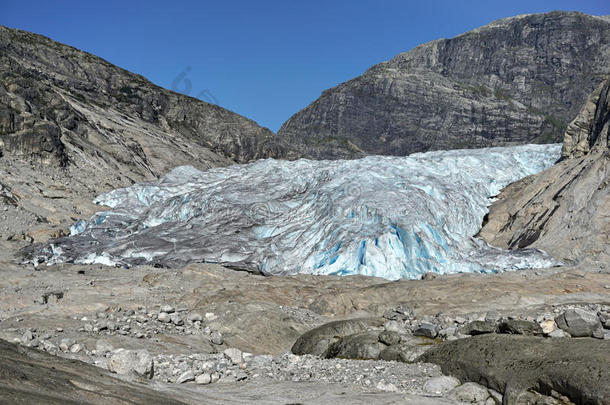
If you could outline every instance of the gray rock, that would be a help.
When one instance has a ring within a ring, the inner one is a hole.
[[[83,345],[79,344],[80,343],[76,343],[70,347],[69,350],[72,353],[80,353],[84,349]]]
[[[555,319],[557,326],[574,337],[586,337],[593,336],[596,331],[602,329],[601,323],[595,312],[587,311],[577,308],[573,309],[569,309]]]
[[[204,373],[199,375],[195,378],[195,382],[196,384],[205,385],[209,384],[212,382],[212,378],[210,373]]]
[[[222,345],[224,341],[221,333],[217,331],[213,331],[210,336],[210,340],[213,344],[218,345]]]
[[[381,332],[379,335],[379,341],[384,344],[390,346],[390,345],[394,345],[400,343],[401,339],[401,335],[398,333],[394,331],[386,331],[388,330]]]
[[[197,321],[201,322],[203,320],[203,316],[201,314],[194,312],[189,314],[188,313],[187,319],[192,322],[197,322]]]
[[[182,316],[180,314],[176,313],[172,313],[170,316],[170,320],[174,325],[179,326],[184,325],[184,320]]]
[[[531,321],[514,319],[512,320],[506,320],[502,322],[498,325],[498,332],[501,333],[511,334],[530,335],[542,335],[543,333],[542,329],[538,323]]]
[[[421,322],[420,326],[413,331],[413,335],[418,336],[422,336],[431,338],[435,338],[438,334],[438,330],[436,325],[429,322]]]
[[[468,382],[453,389],[448,395],[450,398],[454,398],[459,401],[467,403],[471,403],[475,404],[480,403],[484,403],[489,397],[490,399],[490,394],[486,387],[484,387],[476,383]]]
[[[556,329],[554,330],[548,334],[549,337],[553,338],[557,338],[572,337],[568,333],[560,329]]]
[[[128,374],[132,373],[151,379],[154,373],[154,362],[152,356],[145,350],[135,350],[117,349],[111,357],[109,361],[109,370],[118,374]]]
[[[378,359],[383,346],[379,341],[377,333],[365,332],[355,334],[346,336],[335,343],[331,344],[323,356],[327,358],[361,359]]]
[[[234,364],[239,364],[243,363],[243,356],[241,351],[235,348],[229,348],[224,350],[224,355]]]
[[[433,395],[443,396],[450,391],[461,384],[459,379],[449,376],[442,376],[429,379],[423,386],[423,390],[426,394]]]
[[[169,323],[171,322],[171,317],[169,313],[165,312],[160,312],[157,317],[158,322]]]
[[[365,319],[356,319],[337,321],[331,322],[311,330],[301,335],[296,341],[291,349],[292,353],[300,355],[307,354],[322,356],[328,349],[330,345],[334,343],[339,339],[343,337],[367,330],[373,326],[380,326],[384,320],[369,318]]]
[[[160,312],[162,312],[170,314],[175,312],[175,308],[173,306],[169,305],[164,305],[160,307]]]
[[[473,336],[482,334],[493,333],[497,330],[497,326],[495,322],[484,321],[480,321],[476,320],[469,323],[463,327],[461,332],[467,335],[471,335]]]
[[[180,384],[193,381],[195,380],[195,376],[193,372],[190,370],[188,370],[184,372],[176,379],[176,383]]]
[[[498,334],[487,334],[464,339],[441,343],[433,347],[421,356],[418,361],[437,363],[441,366],[443,373],[453,375],[458,378],[488,385],[488,387],[504,394],[504,403],[515,403],[521,393],[542,384],[549,390],[554,390],[577,403],[594,403],[605,404],[610,395],[610,367],[610,341],[586,338],[576,339],[552,339],[530,336]]]
[[[71,338],[65,338],[61,340],[59,346],[60,350],[64,351],[65,352],[69,351],[70,347],[72,347],[76,343],[75,339]]]
[[[24,344],[26,344],[35,339],[31,330],[26,330],[23,334],[20,340]]]

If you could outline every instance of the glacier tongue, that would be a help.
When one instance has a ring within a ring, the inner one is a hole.
[[[372,156],[351,161],[293,161],[265,160],[202,172],[188,166],[176,168],[156,182],[134,185],[99,196],[95,202],[113,208],[73,225],[70,237],[58,239],[42,247],[33,257],[33,261],[118,264],[125,265],[148,263],[174,267],[197,261],[213,262],[275,274],[363,274],[391,279],[414,278],[425,272],[447,273],[502,270],[549,266],[558,264],[543,252],[536,250],[507,251],[492,247],[474,237],[494,196],[507,184],[548,168],[560,155],[560,145],[524,145],[524,146],[430,152],[401,157]]]

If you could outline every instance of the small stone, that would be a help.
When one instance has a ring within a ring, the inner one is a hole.
[[[439,377],[435,377],[430,379],[424,384],[423,389],[425,393],[432,395],[436,395],[443,396],[447,393],[455,388],[460,385],[460,380],[454,377],[448,376],[441,376]]]
[[[176,383],[180,384],[193,381],[195,380],[195,377],[192,371],[190,370],[184,372],[177,378]]]
[[[211,333],[210,340],[213,344],[218,345],[222,345],[223,343],[223,338],[221,333],[217,331],[215,331]]]
[[[177,326],[180,326],[184,324],[184,319],[178,313],[174,313],[170,315],[170,322]]]
[[[546,320],[540,323],[541,328],[544,334],[547,335],[557,329],[556,322],[552,319],[548,320]]]
[[[59,348],[64,352],[65,352],[69,351],[70,347],[76,343],[75,339],[69,338],[65,338],[60,341]]]
[[[570,337],[570,335],[566,332],[560,329],[555,329],[555,330],[549,333],[548,336],[551,338],[561,338]]]
[[[157,320],[160,322],[167,323],[171,322],[170,314],[167,312],[160,312],[157,317]]]
[[[211,322],[217,319],[219,317],[213,313],[210,312],[205,314],[205,317],[208,322]]]
[[[28,330],[26,330],[20,339],[23,344],[26,344],[31,341],[35,339],[34,338],[32,331]]]
[[[469,382],[455,388],[450,392],[448,396],[462,402],[471,403],[482,403],[486,401],[490,396],[488,389],[476,383]]]
[[[169,314],[175,312],[175,308],[170,305],[164,305],[160,307],[160,312],[164,312]]]
[[[82,351],[83,350],[83,346],[81,345],[82,344],[76,343],[70,347],[69,350],[72,353],[78,353]]]
[[[199,375],[195,378],[195,382],[196,384],[205,385],[209,384],[212,382],[212,378],[210,374],[208,373],[204,373],[200,375]]]
[[[381,391],[390,392],[396,392],[399,390],[398,389],[395,385],[391,383],[387,383],[383,380],[382,380],[377,383],[376,388]]]
[[[193,313],[188,314],[187,319],[192,322],[201,321],[203,320],[203,318],[201,314],[195,312]]]

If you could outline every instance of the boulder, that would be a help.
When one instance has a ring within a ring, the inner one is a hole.
[[[146,378],[152,378],[154,373],[154,362],[152,356],[145,350],[134,350],[118,349],[111,357],[109,363],[109,370],[118,374],[122,374],[123,375],[133,373]]]
[[[482,334],[493,333],[496,331],[497,326],[495,322],[474,320],[463,327],[461,332],[464,334],[473,336]]]
[[[538,323],[532,321],[522,320],[505,320],[498,325],[498,332],[508,334],[533,335],[542,335],[543,333],[542,329]]]
[[[338,321],[334,321],[315,328],[305,333],[298,338],[292,347],[291,351],[295,354],[300,355],[308,354],[320,356],[324,355],[330,346],[343,337],[368,330],[371,327],[382,326],[383,320],[372,318],[364,318],[362,319],[355,319]]]
[[[398,333],[394,331],[384,331],[379,334],[379,341],[384,344],[389,346],[394,345],[400,343],[401,339],[401,335]]]
[[[438,335],[438,330],[436,325],[429,322],[421,322],[420,326],[414,330],[413,335],[418,336],[422,336],[430,338],[434,338]]]
[[[378,359],[381,352],[385,345],[379,342],[379,337],[377,333],[371,332],[363,332],[344,337],[336,342],[330,345],[326,352],[324,353],[324,357],[329,358],[360,359],[365,360],[369,359],[374,360]]]
[[[601,330],[602,326],[600,320],[595,312],[587,311],[577,308],[573,309],[569,309],[554,319],[558,327],[569,334],[574,337],[588,337],[593,336],[595,332]]]
[[[419,357],[418,361],[430,362],[440,365],[443,372],[455,376],[461,380],[479,383],[504,394],[504,403],[513,405],[523,392],[532,389],[549,396],[554,390],[578,404],[591,404],[606,405],[610,403],[610,341],[587,338],[577,339],[550,339],[532,336],[499,334],[487,334],[438,344]]]

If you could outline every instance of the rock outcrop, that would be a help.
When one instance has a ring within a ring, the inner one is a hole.
[[[369,154],[400,155],[430,150],[465,148],[560,141],[567,124],[576,114],[588,95],[610,70],[610,19],[573,12],[552,12],[506,18],[450,39],[441,39],[424,44],[373,67],[360,76],[323,92],[320,98],[290,118],[279,130],[279,134],[291,141],[306,144],[310,156],[328,158],[356,157]]]
[[[610,132],[610,76],[591,95],[579,114],[569,125],[565,134],[561,162],[540,174],[528,177],[505,188],[499,196],[499,201],[492,205],[488,218],[479,235],[491,244],[507,248],[535,247],[545,250],[558,259],[568,262],[591,260],[603,264],[610,263],[610,150],[609,146]]]
[[[585,338],[581,339],[549,339],[527,336],[495,335],[482,335],[466,339],[462,339],[437,345],[421,356],[418,360],[439,364],[444,373],[450,373],[461,380],[478,382],[504,394],[503,404],[527,403],[519,401],[526,395],[526,391],[531,389],[546,395],[551,395],[554,391],[569,398],[575,404],[610,404],[610,341]]]

